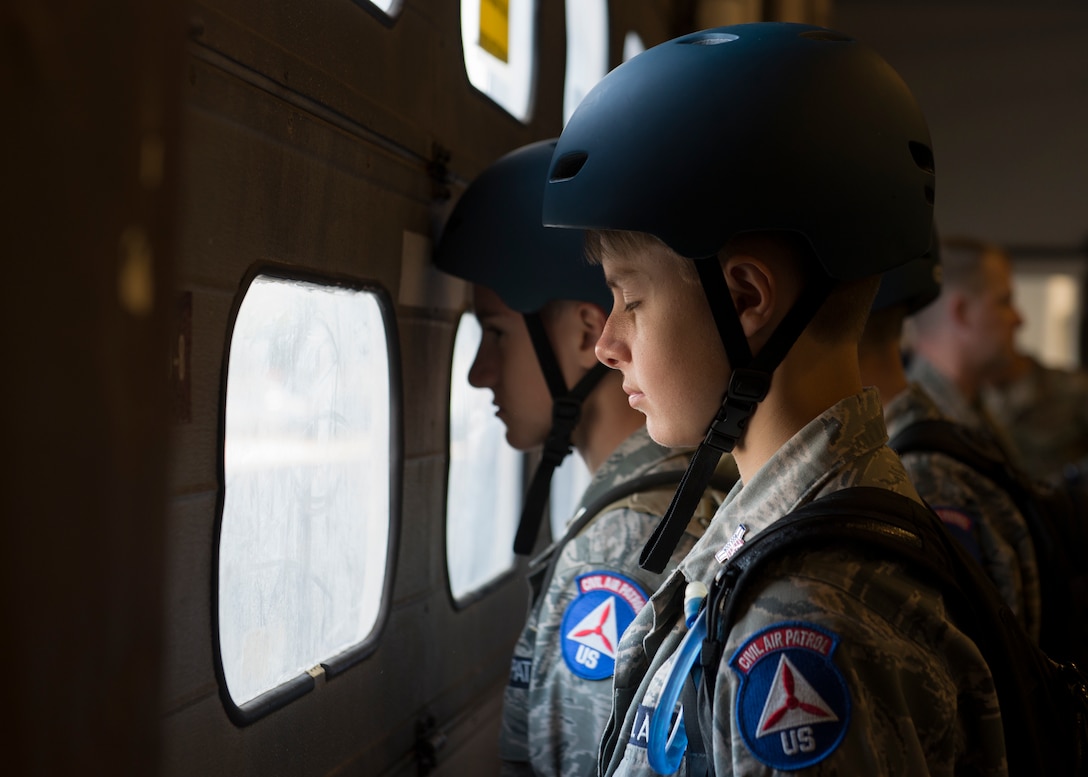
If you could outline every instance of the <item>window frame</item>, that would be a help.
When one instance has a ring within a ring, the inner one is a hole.
[[[528,38],[532,47],[531,58],[528,67],[528,90],[524,117],[519,116],[475,84],[469,71],[469,66],[465,50],[465,42],[461,19],[463,0],[457,0],[458,26],[461,73],[465,84],[471,92],[500,111],[503,116],[522,127],[528,127],[535,120],[539,85],[540,63],[540,20],[542,0],[525,0],[532,4],[529,10],[530,28]]]
[[[328,680],[335,677],[375,653],[389,621],[398,560],[402,519],[404,451],[403,392],[400,340],[392,297],[382,284],[345,275],[316,271],[270,262],[257,262],[244,273],[230,308],[221,365],[216,440],[217,496],[211,564],[211,626],[214,668],[221,701],[230,720],[238,727],[247,726],[314,690],[316,670],[319,666]],[[387,555],[382,594],[374,627],[365,639],[342,652],[318,661],[314,667],[240,705],[233,700],[228,689],[221,650],[219,597],[221,540],[226,491],[225,460],[226,406],[231,346],[241,306],[257,277],[263,277],[369,293],[373,296],[383,320],[388,360],[389,388],[389,479]]]

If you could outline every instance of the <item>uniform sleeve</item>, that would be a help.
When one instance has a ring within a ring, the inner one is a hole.
[[[595,775],[600,741],[611,710],[613,677],[619,638],[665,576],[648,574],[637,565],[639,551],[660,518],[625,508],[602,513],[591,525],[563,548],[541,608],[536,637],[529,702],[529,751],[534,770],[545,777]]]
[[[510,660],[510,673],[504,693],[503,707],[499,741],[499,755],[503,762],[528,764],[529,758],[528,737],[528,700],[533,646],[535,642],[536,630],[534,612],[530,612],[529,618],[519,637]]]
[[[856,574],[846,572],[836,584],[798,574],[778,578],[757,594],[733,629],[718,669],[714,713],[713,756],[717,775],[902,775],[1004,774],[1003,734],[991,678],[975,646],[946,620],[938,597],[910,585],[901,570],[896,574],[871,575],[855,562]]]

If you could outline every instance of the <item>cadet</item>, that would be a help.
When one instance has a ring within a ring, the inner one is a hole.
[[[622,371],[632,405],[645,412],[651,437],[669,446],[700,443],[670,511],[643,560],[657,568],[691,497],[719,452],[732,449],[742,477],[699,540],[622,637],[614,684],[614,707],[599,753],[601,775],[650,775],[651,727],[656,705],[673,671],[688,672],[677,650],[686,632],[683,597],[709,585],[734,549],[798,506],[849,486],[874,486],[919,499],[900,461],[888,447],[878,392],[861,387],[856,347],[881,273],[926,252],[933,224],[933,159],[927,126],[908,88],[879,56],[844,34],[805,25],[761,23],[702,31],[653,47],[607,74],[574,112],[557,143],[544,199],[544,223],[588,230],[613,292],[613,308],[596,349],[603,362]],[[991,675],[976,646],[948,620],[942,596],[895,563],[824,549],[775,563],[746,593],[716,671],[711,713],[698,728],[711,745],[702,759],[692,750],[679,763],[680,774],[697,775],[707,761],[715,774],[1005,774],[1002,722]]]
[[[1024,517],[1008,495],[975,470],[945,454],[919,451],[902,454],[901,459],[916,488],[952,533],[977,560],[1032,639],[1039,642],[1041,610],[1039,573],[1031,534]],[[858,348],[862,382],[877,387],[883,401],[885,422],[891,439],[914,423],[947,418],[922,387],[907,380],[901,356],[903,321],[936,299],[940,291],[939,249],[884,274]]]
[[[664,577],[638,568],[636,555],[664,511],[688,461],[688,452],[669,451],[649,440],[642,415],[629,405],[619,375],[598,364],[594,349],[612,301],[600,269],[585,262],[581,232],[546,229],[541,225],[541,200],[554,141],[543,141],[511,152],[485,170],[468,188],[453,211],[435,252],[435,262],[442,270],[473,282],[475,311],[484,332],[469,378],[472,385],[490,389],[511,445],[524,451],[544,445],[543,459],[530,488],[514,549],[529,554],[535,541],[552,472],[573,445],[594,475],[581,501],[581,512],[593,505],[554,546],[531,563],[533,593],[528,620],[516,646],[504,706],[500,750],[504,774],[589,775],[595,772],[597,745],[610,708],[611,682],[619,636]],[[648,485],[625,498],[611,498],[656,479],[671,483],[664,491]],[[677,559],[695,542],[689,535],[678,551]],[[704,510],[706,524],[717,504]]]
[[[991,419],[982,402],[981,391],[986,383],[1007,370],[1013,359],[1015,331],[1023,322],[1013,303],[1011,261],[998,246],[971,238],[954,236],[941,238],[942,285],[939,297],[913,317],[908,328],[913,356],[907,371],[910,379],[923,387],[948,417],[989,436],[1004,449],[1011,461],[1019,462],[1019,456],[1013,443]]]

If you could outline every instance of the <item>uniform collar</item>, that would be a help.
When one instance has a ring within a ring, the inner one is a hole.
[[[920,356],[914,356],[908,369],[908,377],[922,387],[945,416],[958,422],[977,429],[984,429],[986,425],[977,407],[968,400],[952,380],[939,371],[931,362]]]
[[[889,437],[893,437],[906,427],[918,421],[944,419],[943,415],[935,402],[921,386],[915,383],[911,383],[908,388],[902,391],[884,405],[884,417]]]
[[[680,565],[686,579],[706,579],[708,570],[717,566],[714,554],[728,542],[742,523],[746,528],[745,536],[749,538],[776,520],[822,493],[854,485],[867,474],[857,469],[859,460],[870,458],[888,441],[879,394],[875,388],[867,388],[859,393],[841,400],[809,423],[782,446],[746,484],[735,487],[718,512],[706,533]]]

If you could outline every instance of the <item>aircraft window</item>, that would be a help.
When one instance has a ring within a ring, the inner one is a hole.
[[[461,31],[466,72],[471,84],[520,121],[527,121],[530,114],[533,92],[533,75],[535,68],[535,46],[536,0],[461,0]]]
[[[567,525],[571,520],[585,490],[588,486],[592,476],[578,452],[571,452],[555,472],[552,479],[550,495],[550,516],[552,537],[556,539],[561,538],[565,533]]]
[[[565,124],[586,94],[608,72],[608,13],[606,0],[566,0],[567,55],[564,97],[563,120]]]
[[[447,491],[446,545],[451,593],[456,601],[462,601],[514,567],[513,541],[519,516],[523,486],[523,456],[505,442],[505,425],[494,415],[491,391],[472,387],[468,382],[468,374],[480,342],[481,330],[475,315],[466,312],[461,318],[455,338],[450,393],[450,458]]]
[[[225,392],[223,456],[223,501],[218,554],[218,632],[222,677],[230,701],[239,708],[264,693],[310,680],[306,672],[329,659],[343,663],[373,634],[385,610],[391,558],[391,471],[399,474],[399,453],[393,450],[390,343],[397,341],[387,327],[385,296],[375,291],[266,275],[254,276],[239,306],[230,341]]]
[[[639,35],[633,31],[628,31],[625,37],[623,52],[623,59],[625,62],[645,50],[645,44]]]

